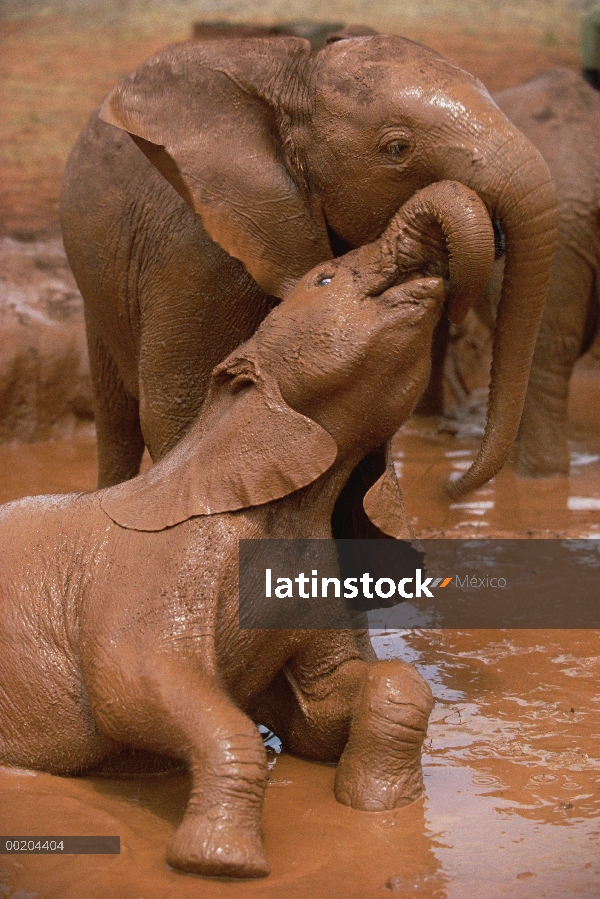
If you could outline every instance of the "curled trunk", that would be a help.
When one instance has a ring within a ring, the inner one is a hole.
[[[484,205],[475,192],[455,181],[436,182],[419,191],[408,200],[393,219],[380,240],[379,263],[385,277],[405,280],[412,275],[449,277],[450,284],[447,305],[447,314],[451,321],[461,323],[473,302],[490,280],[494,259],[494,235],[492,225]]]

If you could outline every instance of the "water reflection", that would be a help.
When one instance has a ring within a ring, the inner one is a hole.
[[[432,685],[436,699],[424,755],[427,789],[426,817],[431,831],[443,832],[449,847],[436,847],[436,853],[450,877],[447,894],[450,899],[470,894],[482,899],[511,895],[514,883],[515,895],[536,897],[574,895],[593,897],[600,895],[600,865],[597,858],[600,833],[600,700],[597,695],[600,660],[597,631],[410,631],[379,633],[374,640],[380,657],[410,657]]]
[[[401,454],[402,466],[397,471],[413,526],[424,537],[464,537],[471,533],[481,535],[482,528],[487,536],[557,537],[562,536],[600,536],[600,454],[585,450],[586,442],[593,446],[599,442],[596,435],[589,435],[571,443],[571,471],[569,476],[535,480],[519,478],[510,463],[488,484],[459,501],[451,502],[442,488],[446,482],[456,480],[469,468],[479,446],[478,440],[473,438],[460,439],[437,431],[437,419],[410,419],[394,441],[395,454]]]

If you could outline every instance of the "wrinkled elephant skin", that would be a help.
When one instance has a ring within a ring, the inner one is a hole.
[[[0,679],[4,700],[0,707],[0,763],[68,774],[89,770],[129,750],[166,755],[186,762],[194,780],[185,815],[167,848],[167,862],[186,871],[215,876],[258,877],[270,873],[261,838],[261,812],[267,776],[266,753],[254,721],[273,727],[289,751],[315,760],[340,761],[335,790],[339,801],[363,810],[393,809],[416,799],[423,790],[420,755],[432,702],[430,687],[413,668],[400,661],[378,662],[366,658],[360,630],[242,630],[238,624],[238,547],[240,538],[330,538],[332,512],[342,489],[358,462],[391,436],[411,412],[428,377],[428,349],[446,297],[442,278],[412,278],[400,284],[404,239],[419,221],[425,234],[444,219],[435,206],[463,209],[466,224],[485,236],[482,248],[451,233],[447,246],[459,245],[451,265],[474,270],[474,290],[481,290],[493,266],[493,229],[483,206],[473,193],[456,184],[436,184],[414,196],[394,219],[380,240],[313,269],[264,321],[253,336],[214,370],[203,410],[182,441],[147,472],[124,483],[89,494],[29,498],[4,506],[0,512]],[[393,537],[408,536],[402,502],[389,450],[385,471],[364,497],[364,508],[378,530]]]
[[[539,150],[547,163],[555,183],[559,207],[559,240],[546,304],[534,354],[519,438],[518,470],[523,474],[531,476],[565,475],[569,469],[567,429],[569,382],[575,362],[590,346],[597,332],[600,315],[600,96],[577,73],[560,69],[550,71],[526,84],[497,93],[494,98],[502,110]],[[497,272],[488,292],[488,301],[493,307],[498,300],[501,273]]]
[[[516,435],[556,240],[556,202],[547,167],[535,149],[505,118],[480,82],[426,48],[392,35],[374,35],[335,41],[313,53],[305,40],[291,37],[196,41],[167,47],[116,86],[84,129],[66,166],[60,205],[66,251],[84,299],[96,409],[100,487],[115,484],[136,475],[145,443],[154,461],[163,457],[192,425],[207,391],[211,369],[254,332],[269,310],[316,264],[376,239],[402,204],[424,186],[446,179],[457,180],[476,192],[505,235],[506,273],[500,305],[486,436],[472,469],[452,487],[456,493],[476,488],[500,469]]]

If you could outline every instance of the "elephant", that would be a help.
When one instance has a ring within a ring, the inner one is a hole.
[[[569,453],[567,437],[569,383],[575,362],[591,345],[598,330],[600,293],[600,97],[580,75],[565,69],[553,69],[522,85],[496,92],[493,96],[499,107],[538,149],[548,164],[556,189],[559,213],[559,234],[548,294],[536,343],[518,438],[517,473],[526,477],[565,476],[569,471]],[[431,381],[416,411],[426,414],[442,414],[444,366],[448,333],[448,323],[443,319],[434,337]],[[504,264],[499,259],[489,284],[473,306],[480,318],[490,329],[494,328],[495,311],[500,300]]]
[[[425,241],[439,226],[454,249],[447,310],[453,314],[488,281],[495,253],[492,225],[478,196],[457,184],[436,184],[415,195],[376,242],[314,267],[260,325],[255,333],[214,369],[203,408],[183,439],[149,470],[123,483],[86,494],[25,498],[0,509],[0,763],[68,775],[89,771],[129,749],[183,760],[193,776],[186,812],[167,848],[168,864],[196,874],[252,878],[270,873],[261,838],[261,811],[267,778],[266,753],[255,721],[274,729],[290,752],[325,762],[339,761],[335,784],[336,799],[356,809],[376,811],[406,805],[423,792],[420,751],[432,705],[431,689],[415,669],[401,661],[378,662],[361,651],[360,632],[347,628],[312,630],[241,629],[238,617],[238,548],[240,539],[332,539],[331,520],[337,497],[360,459],[390,438],[410,413],[428,376],[428,347],[446,298],[444,278],[403,273],[402,253],[412,241]],[[364,497],[364,508],[383,535],[405,537],[402,499],[389,452],[385,472]],[[343,600],[327,599],[344,615]]]
[[[576,361],[590,346],[597,331],[600,311],[600,97],[579,74],[563,69],[554,69],[520,86],[498,92],[493,96],[500,108],[539,150],[547,163],[555,184],[559,211],[559,237],[548,294],[534,353],[518,440],[517,470],[522,475],[538,477],[568,474],[569,454],[567,437],[569,381]],[[501,273],[497,271],[486,293],[486,305],[493,309],[498,301]]]
[[[492,477],[505,461],[518,429],[533,348],[546,295],[557,231],[556,197],[546,165],[537,151],[503,115],[479,81],[425,47],[391,34],[333,40],[314,53],[303,38],[285,37],[196,41],[168,46],[118,83],[91,117],[75,145],[65,168],[61,199],[61,219],[67,255],[84,299],[98,441],[99,487],[114,485],[136,475],[145,445],[155,463],[174,447],[195,420],[208,388],[211,369],[257,330],[258,325],[309,269],[377,239],[403,203],[424,186],[447,179],[464,183],[483,200],[507,255],[499,314],[486,433],[471,469],[451,487],[454,495],[474,489]]]

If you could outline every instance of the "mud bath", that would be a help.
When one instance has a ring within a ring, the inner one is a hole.
[[[600,722],[598,633],[594,631],[412,631],[376,632],[373,642],[381,659],[399,657],[414,663],[432,686],[436,701],[423,754],[426,796],[405,809],[379,814],[360,813],[336,803],[333,793],[334,768],[273,753],[263,821],[272,875],[262,882],[221,882],[173,872],[164,863],[164,846],[181,819],[190,783],[184,774],[107,778],[62,778],[21,770],[0,769],[0,832],[5,835],[121,835],[121,856],[0,857],[0,896],[57,899],[231,897],[235,895],[271,899],[367,899],[390,895],[443,899],[518,897],[555,899],[600,896]],[[600,422],[589,420],[589,408],[600,409],[600,378],[582,364],[574,381],[571,407],[573,471],[569,478],[526,483],[507,469],[493,482],[452,509],[440,499],[439,486],[444,476],[464,469],[478,441],[439,433],[433,419],[412,419],[396,440],[397,462],[416,529],[424,536],[600,536]],[[92,489],[96,478],[94,442],[84,440],[0,448],[0,501],[6,501],[28,493]]]

